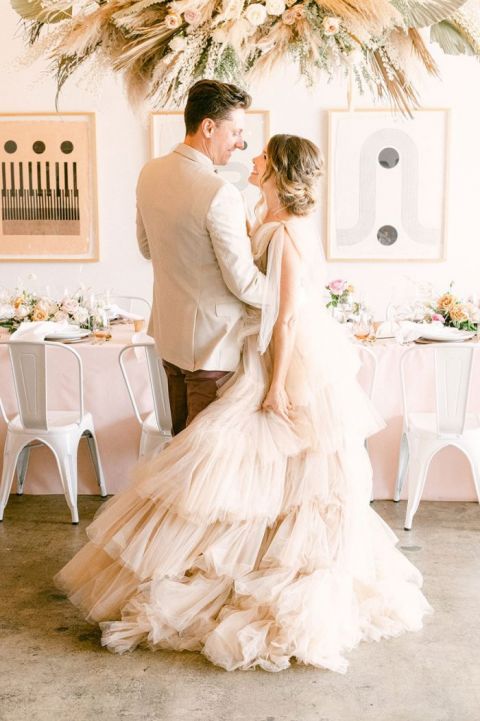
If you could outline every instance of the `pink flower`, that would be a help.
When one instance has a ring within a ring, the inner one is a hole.
[[[347,286],[347,281],[341,279],[337,279],[330,282],[327,287],[330,292],[335,295],[340,295],[346,290]]]
[[[199,23],[200,18],[200,14],[197,10],[193,9],[190,9],[185,11],[184,15],[184,19],[186,23],[190,24],[190,25]]]
[[[166,15],[164,22],[165,22],[165,26],[170,29],[174,29],[178,28],[181,24],[182,23],[181,18],[178,14],[174,13],[170,13]]]
[[[445,319],[442,315],[437,313],[433,313],[431,317],[432,322],[436,322],[445,323]]]

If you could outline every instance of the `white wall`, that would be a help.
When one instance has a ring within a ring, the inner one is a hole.
[[[0,286],[15,286],[18,277],[33,271],[38,277],[38,290],[45,286],[75,288],[81,281],[100,290],[109,287],[116,291],[150,296],[151,268],[137,251],[134,222],[135,211],[134,190],[138,172],[148,157],[148,108],[136,113],[129,106],[122,88],[121,78],[108,73],[96,78],[82,70],[64,88],[60,101],[61,111],[95,111],[97,120],[97,158],[100,244],[100,263],[0,263]],[[395,285],[400,286],[405,275],[414,279],[431,281],[440,289],[455,278],[459,292],[480,292],[479,266],[480,148],[480,64],[465,58],[446,58],[436,52],[441,67],[442,81],[430,79],[421,87],[424,107],[452,107],[449,185],[448,241],[447,261],[439,263],[328,263],[327,277],[348,277],[380,317]],[[296,69],[280,70],[251,89],[255,107],[271,110],[271,132],[291,132],[307,136],[326,149],[327,109],[346,107],[346,89],[344,83],[322,83],[309,92],[297,78]],[[55,85],[47,71],[47,63],[40,59],[27,67],[20,62],[25,53],[21,29],[9,2],[0,5],[0,112],[54,111]],[[356,105],[365,108],[372,104],[369,98],[357,98]]]

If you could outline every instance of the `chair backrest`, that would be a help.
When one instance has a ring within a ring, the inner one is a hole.
[[[471,344],[440,343],[422,347],[413,347],[406,350],[401,359],[401,376],[405,421],[408,428],[409,406],[406,373],[406,363],[413,352],[429,352],[434,354],[435,407],[438,433],[448,435],[460,435],[464,432],[472,371],[473,354],[479,347]]]
[[[111,296],[111,302],[117,305],[124,310],[130,312],[139,311],[140,309],[147,323],[148,323],[152,308],[150,303],[144,297],[115,294]]]
[[[152,343],[126,345],[120,352],[119,357],[119,361],[133,408],[138,421],[142,424],[142,419],[135,396],[128,375],[125,365],[124,358],[125,354],[139,348],[144,348],[146,357],[154,408],[153,408],[159,430],[164,433],[170,434],[172,430],[172,421],[169,402],[168,387],[168,381],[163,367],[163,363],[161,357],[157,353],[155,345]]]
[[[370,399],[372,399],[374,395],[377,366],[377,358],[374,352],[368,347],[358,345],[356,347],[358,351],[362,364],[358,374],[358,378],[360,383],[365,390]]]
[[[59,351],[64,351],[74,355],[77,360],[79,388],[79,423],[83,417],[84,413],[83,400],[83,373],[81,359],[79,355],[75,350],[54,342],[25,342],[18,341],[1,343],[8,346],[12,369],[19,413],[22,424],[26,429],[48,431],[47,362],[47,348],[52,347]]]

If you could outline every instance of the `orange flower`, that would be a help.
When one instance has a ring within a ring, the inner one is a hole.
[[[456,304],[449,308],[449,312],[451,319],[455,322],[461,322],[468,321],[468,314],[466,309],[464,305],[460,303],[456,303]]]
[[[35,321],[42,321],[47,320],[48,316],[48,313],[45,308],[37,304],[34,309],[32,315],[32,320]]]
[[[448,311],[455,305],[459,302],[451,293],[447,292],[440,297],[437,304],[439,310]]]

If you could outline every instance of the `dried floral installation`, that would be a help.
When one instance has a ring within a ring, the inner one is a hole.
[[[374,97],[390,100],[399,111],[407,113],[419,105],[413,79],[419,68],[425,68],[430,74],[438,75],[438,68],[428,48],[428,37],[449,54],[480,55],[480,0],[127,0],[11,0],[12,6],[26,22],[29,44],[39,43],[53,62],[59,91],[68,78],[84,61],[94,56],[123,74],[132,101],[148,97],[155,107],[175,107],[181,105],[191,84],[197,79],[207,77],[243,84],[258,74],[267,74],[273,66],[288,55],[297,61],[302,76],[312,86],[321,72],[331,77],[342,71],[354,79],[360,93],[371,92]]]

